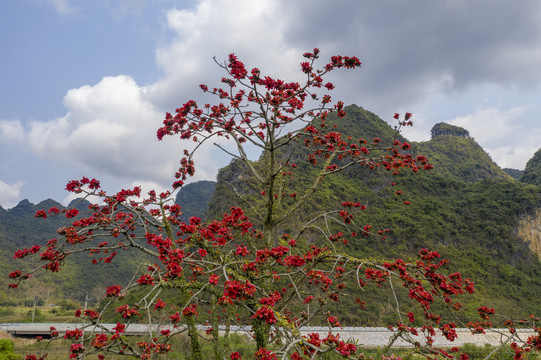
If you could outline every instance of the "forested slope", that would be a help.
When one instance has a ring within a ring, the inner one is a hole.
[[[396,176],[379,174],[362,167],[350,168],[336,176],[325,179],[310,201],[285,221],[278,230],[291,233],[316,212],[338,208],[345,199],[364,204],[366,208],[359,222],[372,225],[373,229],[391,229],[385,240],[374,237],[358,237],[348,242],[347,249],[351,255],[363,258],[380,258],[413,257],[420,248],[434,249],[452,261],[451,267],[477,282],[477,291],[472,301],[466,305],[468,314],[473,316],[478,305],[491,306],[508,315],[523,316],[538,312],[537,302],[541,295],[541,267],[538,257],[529,248],[527,243],[516,235],[517,219],[521,214],[533,212],[540,207],[541,179],[539,151],[529,163],[520,182],[495,164],[490,157],[469,135],[465,129],[439,124],[432,130],[432,140],[412,144],[412,154],[427,156],[434,166],[434,170],[414,174],[407,170]],[[196,216],[211,219],[219,217],[232,206],[240,205],[249,212],[257,207],[259,189],[255,180],[239,161],[234,161],[219,171],[216,182],[190,183],[179,192],[177,199],[187,217]],[[20,265],[11,257],[14,250],[53,238],[57,228],[69,224],[65,217],[43,220],[34,218],[35,211],[61,205],[51,200],[35,205],[23,201],[13,209],[0,209],[0,256],[8,261],[0,262],[0,269],[4,274],[1,285],[7,285],[7,273]],[[109,264],[93,268],[87,256],[72,262],[61,272],[60,277],[43,277],[43,283],[54,288],[56,292],[80,299],[86,295],[79,284],[86,283],[100,288],[112,282],[112,275],[121,281],[127,281],[139,258],[124,256]],[[328,123],[346,135],[371,141],[376,136],[382,143],[392,141],[397,131],[373,113],[353,105],[346,108],[348,116],[340,120],[331,117]],[[362,293],[367,302],[367,311],[345,309],[350,315],[349,323],[371,325],[383,323],[396,313],[387,309],[391,302],[389,291]],[[300,172],[294,183],[300,193],[310,182],[317,169],[303,161],[306,155],[300,144],[292,144],[281,154],[297,162]],[[1,302],[19,301],[3,286],[0,295]],[[309,241],[320,242],[317,234],[308,234]],[[404,195],[396,196],[397,189],[404,190]],[[251,198],[249,202],[240,199],[239,195]],[[252,213],[252,220],[257,224],[257,217]],[[403,201],[410,201],[411,205],[405,206]],[[262,166],[256,161],[253,166]]]
[[[341,202],[345,199],[367,205],[362,221],[376,229],[390,228],[391,232],[384,241],[370,237],[351,240],[348,245],[352,255],[362,257],[394,258],[414,255],[421,248],[433,249],[452,261],[452,267],[476,281],[478,290],[469,308],[473,314],[476,304],[499,307],[500,311],[509,315],[527,315],[538,311],[537,301],[541,296],[541,268],[538,257],[529,248],[527,243],[516,236],[517,217],[539,207],[539,187],[517,181],[496,165],[487,153],[461,128],[438,125],[430,142],[412,143],[414,155],[426,155],[434,166],[433,170],[416,174],[406,171],[397,176],[378,175],[362,167],[349,169],[340,175],[326,179],[310,201],[282,226],[282,231],[290,232],[308,219],[307,215],[330,208],[339,209]],[[238,161],[220,170],[215,194],[209,205],[209,218],[218,217],[232,204],[240,205],[249,210],[250,206],[235,194],[253,195],[259,192],[254,180]],[[338,130],[353,137],[380,138],[382,142],[392,140],[395,130],[374,114],[355,106],[348,106],[346,119],[332,120]],[[296,181],[300,190],[317,170],[308,165],[298,165],[305,172]],[[355,311],[361,321],[378,321],[374,318],[385,312],[380,308],[371,316]],[[398,188],[405,194],[399,197],[395,193]],[[404,200],[410,201],[412,205],[404,206]],[[322,241],[314,235],[312,241]],[[389,186],[390,182],[397,183],[394,187]],[[230,183],[236,188],[232,192]]]

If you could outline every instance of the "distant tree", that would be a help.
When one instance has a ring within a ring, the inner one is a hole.
[[[204,142],[223,138],[232,142],[233,148],[217,142],[217,147],[233,157],[253,178],[260,191],[254,195],[238,191],[254,218],[250,220],[242,208],[234,207],[220,219],[206,223],[194,216],[187,222],[180,221],[182,207],[169,201],[174,196],[171,192],[141,194],[140,188],[126,189],[110,196],[100,188],[99,180],[85,178],[68,182],[66,189],[95,202],[89,206],[90,214],[84,216],[75,208],[42,210],[37,212],[38,218],[61,214],[74,220],[72,226],[59,229],[59,237],[48,241],[44,247],[39,245],[16,252],[16,258],[38,253],[43,261],[42,268],[54,272],[60,271],[66,258],[75,253],[88,252],[96,263],[115,261],[117,252],[131,250],[142,252],[151,260],[142,262],[140,271],[129,284],[108,286],[99,308],[78,310],[75,315],[103,329],[105,334],[95,334],[86,327],[67,332],[63,338],[71,339],[70,357],[78,358],[97,353],[101,358],[109,354],[122,354],[144,358],[156,357],[171,350],[171,337],[185,332],[190,338],[192,359],[203,359],[202,342],[212,343],[214,359],[240,359],[243,354],[230,347],[231,325],[248,325],[257,346],[251,355],[256,359],[314,359],[331,352],[348,359],[359,356],[356,345],[339,335],[342,314],[336,312],[336,304],[349,301],[361,309],[365,305],[362,297],[348,296],[358,287],[371,290],[387,285],[393,292],[398,323],[390,324],[396,331],[393,341],[401,338],[415,346],[413,351],[428,356],[454,356],[443,349],[432,348],[432,342],[437,331],[450,340],[455,340],[457,323],[445,320],[434,308],[461,311],[460,295],[474,292],[473,283],[456,272],[445,271],[448,262],[435,252],[421,249],[416,260],[397,259],[392,261],[352,257],[344,246],[349,242],[364,236],[384,237],[388,231],[360,222],[358,215],[366,206],[346,198],[337,207],[309,214],[307,221],[289,233],[279,232],[280,224],[300,210],[320,185],[329,177],[354,166],[395,175],[404,170],[414,171],[429,170],[431,166],[425,157],[410,155],[410,144],[397,140],[385,145],[380,139],[351,138],[336,131],[326,120],[332,111],[340,118],[346,116],[342,102],[333,102],[328,94],[335,86],[323,80],[328,73],[339,68],[352,69],[362,65],[356,57],[334,56],[320,70],[314,67],[320,51],[314,48],[300,65],[305,81],[301,84],[264,76],[257,67],[250,70],[231,53],[226,63],[217,63],[223,70],[222,87],[210,88],[201,84],[201,90],[219,98],[218,103],[200,106],[192,99],[165,117],[157,139],[174,134],[196,146],[191,150],[185,150],[172,187],[178,190],[196,170],[194,155]],[[128,324],[142,322],[154,325],[147,339],[133,346],[123,335]],[[460,325],[481,333],[489,324],[494,309],[479,308],[480,322]],[[116,312],[119,320],[111,331],[100,325],[110,308]],[[301,334],[301,326],[316,322],[326,325],[325,333]],[[311,179],[295,177],[301,164],[292,160],[305,162],[314,168]],[[397,135],[402,127],[412,125],[411,113],[401,117],[395,114]],[[518,354],[538,347],[540,337],[532,337],[532,343],[515,345]],[[248,147],[261,150],[260,161],[250,161],[247,155]],[[14,287],[32,274],[13,271]],[[428,339],[426,344],[419,343],[414,336],[421,333]],[[303,150],[303,159],[293,153],[300,146]]]
[[[23,357],[19,354],[14,353],[14,346],[12,341],[8,339],[0,339],[0,360],[18,360],[22,358]]]

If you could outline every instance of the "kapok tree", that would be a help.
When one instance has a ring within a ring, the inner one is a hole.
[[[111,195],[101,189],[98,180],[85,178],[68,182],[66,189],[92,202],[86,215],[73,208],[41,210],[35,216],[63,215],[74,220],[71,226],[60,229],[58,238],[15,253],[18,258],[36,254],[43,262],[41,267],[29,272],[13,271],[14,287],[40,269],[59,272],[67,258],[76,253],[88,253],[96,264],[114,261],[119,252],[130,251],[143,253],[140,270],[130,283],[108,285],[98,308],[78,310],[74,316],[85,318],[87,324],[65,333],[64,338],[73,340],[70,350],[71,358],[95,354],[102,358],[110,354],[123,354],[145,358],[156,357],[171,350],[171,339],[182,332],[190,337],[192,359],[202,359],[201,343],[211,342],[215,359],[240,359],[241,355],[229,346],[229,335],[239,324],[254,337],[256,349],[255,359],[316,358],[327,352],[335,352],[346,358],[357,358],[357,345],[340,336],[340,316],[334,312],[337,302],[355,301],[362,308],[363,300],[346,296],[352,287],[363,287],[368,283],[390,287],[395,295],[398,323],[390,325],[397,329],[396,336],[414,344],[416,351],[429,357],[437,353],[452,357],[443,350],[431,348],[432,342],[438,331],[451,341],[456,337],[456,322],[444,322],[441,315],[433,312],[433,303],[439,302],[452,311],[460,311],[459,295],[473,292],[473,283],[456,272],[445,273],[446,261],[437,253],[422,248],[417,261],[379,261],[353,257],[344,250],[344,244],[361,236],[385,236],[387,230],[377,230],[359,220],[364,206],[356,199],[346,199],[335,208],[311,215],[291,233],[280,233],[281,224],[305,206],[325,179],[354,166],[395,175],[402,171],[428,170],[432,167],[424,156],[411,156],[411,145],[396,139],[391,144],[383,144],[380,139],[351,138],[326,123],[331,112],[339,118],[346,116],[342,102],[333,102],[329,93],[335,86],[323,78],[336,69],[353,69],[362,65],[356,57],[335,56],[319,70],[315,66],[320,50],[314,49],[299,66],[306,79],[302,83],[288,82],[263,75],[257,67],[249,70],[232,53],[226,63],[217,63],[225,73],[221,87],[211,88],[201,84],[201,90],[217,97],[217,103],[201,105],[191,99],[172,114],[167,113],[157,139],[175,135],[195,146],[184,151],[171,191],[159,194],[152,191],[144,196],[139,188],[125,189]],[[234,207],[220,218],[205,223],[194,217],[185,222],[181,220],[181,206],[172,202],[173,195],[196,170],[194,156],[203,145],[216,138],[227,139],[232,146],[216,144],[220,149],[242,163],[256,183],[257,193],[237,192],[249,209]],[[134,345],[122,336],[129,324],[141,322],[150,324],[148,338]],[[308,182],[297,182],[298,160],[314,165],[314,177]],[[329,328],[326,334],[306,333],[302,326],[319,318]],[[113,309],[120,318],[113,328],[102,325],[105,314]],[[402,127],[412,125],[411,113],[401,117],[395,114],[397,135]],[[405,288],[410,300],[404,304],[394,290],[393,278]],[[484,329],[493,309],[481,309],[482,321],[469,326]],[[247,153],[255,149],[261,152],[259,161],[250,161]],[[317,241],[307,239],[307,232],[318,234]],[[415,336],[420,333],[427,337],[424,345]]]

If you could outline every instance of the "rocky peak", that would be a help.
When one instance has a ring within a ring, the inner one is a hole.
[[[466,129],[456,126],[441,122],[434,125],[431,131],[432,138],[439,136],[456,136],[468,139],[470,139],[469,133]]]

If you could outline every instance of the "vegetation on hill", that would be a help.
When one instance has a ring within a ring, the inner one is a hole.
[[[511,168],[503,168],[503,172],[504,171],[513,178],[519,180],[523,174],[523,172],[525,171]]]
[[[303,216],[314,209],[332,206],[338,208],[344,196],[367,206],[362,221],[377,229],[387,226],[391,231],[385,242],[370,238],[353,240],[347,245],[353,256],[394,258],[406,254],[412,256],[421,248],[434,249],[452,261],[457,270],[477,281],[478,291],[475,299],[469,306],[471,316],[481,302],[496,307],[508,315],[524,316],[537,311],[537,300],[541,295],[541,267],[537,256],[530,251],[527,244],[515,235],[516,217],[539,206],[539,188],[518,182],[495,164],[487,153],[471,138],[448,134],[434,136],[430,141],[412,144],[415,153],[426,155],[434,166],[432,172],[412,175],[405,174],[392,178],[383,178],[363,169],[356,169],[326,180],[316,192],[313,201],[283,224],[281,231],[289,232],[306,220]],[[217,218],[227,210],[225,204],[251,208],[239,196],[260,192],[244,165],[235,160],[218,173],[215,195],[209,204],[208,218]],[[387,138],[392,137],[393,129],[372,113],[354,105],[346,108],[348,116],[339,123],[338,130],[355,138],[364,134],[367,139],[374,137]],[[350,310],[351,324],[380,324],[384,322],[384,305],[388,299],[380,302],[380,308],[362,312]],[[312,167],[300,165],[306,176],[298,176],[298,182],[311,178],[310,172],[318,171]],[[409,207],[403,207],[403,200],[412,201]],[[404,190],[404,195],[396,196],[397,189]],[[387,186],[391,182],[397,183],[395,187]]]
[[[439,136],[456,136],[465,138],[469,138],[469,132],[465,129],[460,127],[445,123],[441,122],[434,125],[431,131],[432,138]]]
[[[177,194],[175,202],[181,206],[182,213],[181,217],[184,221],[188,221],[193,216],[201,218],[204,222],[207,206],[215,190],[216,182],[212,181],[200,181],[188,184],[181,188]]]
[[[515,236],[516,217],[539,206],[539,196],[541,180],[541,149],[530,161],[520,182],[514,181],[509,172],[499,168],[473,139],[462,136],[464,132],[439,123],[431,141],[412,144],[416,154],[427,155],[435,168],[430,172],[413,176],[405,174],[394,178],[383,178],[363,169],[347,170],[341,175],[325,181],[317,191],[314,201],[305,205],[306,209],[284,222],[282,231],[293,230],[310,210],[334,205],[337,209],[342,198],[356,199],[367,207],[362,221],[376,228],[387,227],[392,231],[385,241],[377,241],[372,238],[356,239],[347,245],[355,256],[392,258],[406,254],[412,255],[422,247],[439,251],[443,256],[452,260],[458,270],[476,281],[478,290],[474,303],[470,304],[471,313],[476,310],[475,302],[493,306],[508,314],[525,315],[536,312],[536,301],[541,295],[541,267],[539,261],[524,242]],[[234,161],[219,171],[217,183],[207,181],[188,184],[177,195],[176,202],[182,206],[183,218],[198,217],[218,218],[233,205],[241,205],[249,211],[258,205],[242,203],[238,195],[255,193],[260,191],[242,163]],[[39,221],[34,218],[35,211],[61,205],[50,199],[36,205],[24,200],[11,210],[0,209],[0,256],[8,261],[0,262],[0,271],[5,274],[17,267],[12,255],[15,250],[36,243],[41,239],[55,237],[57,228],[70,224],[67,218],[59,217],[46,221]],[[62,294],[82,301],[88,294],[81,291],[80,283],[105,284],[112,273],[124,281],[137,261],[127,257],[106,267],[87,268],[91,258],[80,258],[81,263],[71,262],[58,277],[44,277],[44,284],[55,290],[50,296]],[[369,140],[375,137],[388,141],[394,136],[394,129],[374,114],[357,106],[353,105],[346,108],[348,116],[339,123],[329,120],[330,125],[339,124],[339,130],[353,137],[363,137]],[[350,324],[377,325],[386,321],[385,301],[373,301],[366,311],[350,311]],[[28,292],[8,293],[6,276],[1,278],[0,305],[22,303],[35,295]],[[299,185],[318,169],[304,165],[299,165],[306,175],[298,177]],[[288,149],[287,155],[293,158],[305,156],[294,143]],[[404,195],[398,197],[395,193],[397,189],[404,190]],[[402,206],[404,200],[412,201],[409,207]],[[391,182],[396,182],[396,189],[387,185]],[[448,129],[453,130],[457,135],[449,134]],[[79,204],[82,210],[87,204]]]
[[[435,136],[429,141],[418,143],[414,147],[418,153],[428,157],[434,166],[434,172],[442,175],[450,179],[471,183],[487,179],[498,181],[503,180],[511,180],[511,177],[497,165],[483,149],[473,139],[450,135],[445,136]]]
[[[0,211],[0,255],[3,260],[0,264],[0,270],[3,275],[0,279],[0,306],[20,304],[31,304],[37,299],[41,303],[48,303],[68,298],[77,300],[82,302],[85,298],[91,298],[93,302],[99,299],[99,295],[105,286],[118,281],[126,282],[132,275],[134,270],[138,265],[137,260],[126,254],[119,254],[119,261],[114,262],[97,267],[92,265],[92,259],[87,255],[80,255],[68,260],[63,271],[56,274],[46,273],[40,275],[39,281],[31,281],[17,291],[8,288],[9,281],[7,274],[15,269],[27,271],[43,264],[36,258],[32,261],[17,259],[13,256],[15,251],[24,248],[30,248],[33,244],[42,243],[59,236],[57,230],[71,225],[74,219],[67,219],[64,215],[51,216],[45,221],[35,218],[36,211],[53,207],[62,208],[61,204],[53,200],[49,199],[34,205],[27,200],[23,200],[17,205],[11,209]],[[88,202],[75,200],[70,204],[76,206],[83,214],[88,212]]]
[[[522,182],[535,185],[541,185],[541,149],[539,149],[534,155],[527,163],[523,174],[520,180]]]

